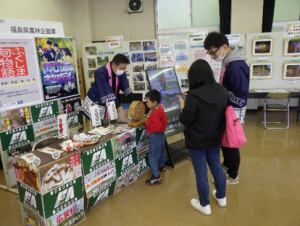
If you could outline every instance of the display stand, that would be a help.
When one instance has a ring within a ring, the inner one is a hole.
[[[185,139],[180,139],[180,140],[169,144],[166,139],[166,151],[167,155],[166,164],[174,168],[174,163],[186,157],[189,157],[188,150],[185,146]]]
[[[51,155],[41,152],[37,150],[32,153],[42,160],[40,165],[36,167],[20,158],[16,156],[14,159],[23,223],[36,222],[35,225],[56,225],[60,224],[64,225],[73,226],[84,220],[85,216],[84,212],[89,210],[102,202],[110,196],[115,194],[126,187],[150,169],[148,154],[148,136],[145,125],[129,130],[121,134],[115,134],[111,133],[101,137],[97,144],[85,145],[77,150],[66,152],[62,152],[58,160],[52,159]],[[47,147],[60,150],[59,142],[48,146]],[[61,182],[57,176],[58,174],[66,180]],[[64,170],[66,174],[60,172]]]

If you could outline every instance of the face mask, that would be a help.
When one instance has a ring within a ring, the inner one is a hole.
[[[121,76],[124,72],[126,70],[118,70],[114,73],[118,76]]]
[[[224,56],[222,56],[223,48],[222,48],[220,56],[215,59],[214,60],[218,62],[220,62],[225,58],[226,54],[226,52]]]

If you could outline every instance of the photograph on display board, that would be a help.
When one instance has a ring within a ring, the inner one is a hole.
[[[89,57],[88,60],[88,66],[90,69],[95,68],[97,68],[96,59],[95,57]]]
[[[97,55],[97,50],[95,46],[91,47],[85,47],[86,56],[87,55]]]
[[[139,62],[144,62],[143,53],[131,53],[131,61],[132,63]]]
[[[289,38],[285,39],[284,48],[284,56],[291,56],[300,55],[300,38],[292,38],[288,39]]]
[[[259,62],[255,63],[250,63],[250,79],[271,79],[273,74],[273,62]]]
[[[17,158],[13,158],[13,164],[15,169],[16,179],[21,182],[22,182],[32,188],[39,192],[40,192],[39,175],[36,167],[32,165],[27,163],[24,161]]]
[[[144,41],[143,44],[143,51],[156,51],[155,41]]]
[[[99,56],[98,55],[97,60],[98,67],[105,65],[109,62],[109,57],[107,56]]]
[[[145,81],[145,74],[143,73],[134,73],[133,76],[133,80],[136,81]]]
[[[145,63],[145,70],[157,69],[158,68],[157,63]]]
[[[62,113],[69,113],[75,111],[79,111],[81,107],[81,97],[79,96],[75,96],[77,97],[73,97],[59,100],[58,102],[59,108],[59,112]]]
[[[136,63],[134,64],[133,65],[133,72],[144,72],[145,70],[145,68],[144,63]]]
[[[136,51],[142,51],[142,43],[140,42],[129,42],[129,51],[133,52]]]
[[[9,37],[1,36],[0,39],[0,111],[11,109],[18,107],[26,106],[33,104],[41,103],[43,100],[41,92],[40,73],[37,67],[37,57],[34,39],[31,37]]]
[[[43,89],[44,95],[44,100],[47,101],[60,98],[71,96],[79,94],[78,87],[78,80],[76,72],[76,63],[74,58],[73,39],[71,38],[36,38],[36,46],[38,51],[39,67],[42,80]]]
[[[25,154],[31,152],[32,150],[32,145],[30,144],[28,144],[21,147],[19,147],[15,149],[13,149],[3,152],[4,156],[5,164],[6,164],[6,168],[9,169],[13,167],[13,157],[19,155]]]
[[[96,70],[88,70],[88,78],[93,78],[94,76],[94,74]]]
[[[296,79],[300,79],[300,62],[297,62],[293,63],[286,63],[284,64],[284,68],[283,79],[290,79],[288,80]]]
[[[155,52],[148,52],[150,53],[145,53],[145,62],[154,62],[152,61],[156,62],[157,60],[157,53]]]
[[[266,39],[254,39],[253,42],[252,52],[252,56],[267,56],[272,55],[273,47],[273,38],[268,38]]]
[[[21,108],[0,112],[1,129],[0,130],[1,132],[13,129],[19,128],[19,127],[28,125],[32,123],[32,120],[30,112],[29,107],[23,107],[25,108]]]
[[[42,194],[44,194],[60,186],[81,176],[82,176],[81,165],[80,160],[80,156],[79,154],[75,154],[73,155],[59,160],[54,163],[51,163],[44,166],[41,166],[39,169],[41,183],[41,190]]]
[[[134,82],[134,91],[145,91],[145,83],[143,82]]]

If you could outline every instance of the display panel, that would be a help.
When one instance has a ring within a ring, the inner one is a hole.
[[[149,82],[151,89],[156,89],[161,93],[162,99],[163,108],[166,113],[168,117],[168,125],[165,131],[166,136],[170,136],[184,131],[184,127],[179,121],[179,116],[181,112],[181,107],[177,96],[182,96],[180,88],[174,68],[162,68],[160,69],[146,70],[147,78]]]

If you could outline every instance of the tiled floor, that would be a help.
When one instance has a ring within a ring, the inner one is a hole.
[[[163,181],[161,185],[153,186],[147,186],[144,182],[151,175],[150,171],[135,182],[114,196],[109,198],[86,214],[87,219],[80,224],[80,226],[92,226],[97,225],[110,226],[141,225],[145,226],[162,225],[183,226],[187,225],[236,226],[295,226],[300,225],[300,122],[296,123],[296,112],[291,112],[291,124],[289,130],[277,131],[265,130],[260,122],[261,112],[247,112],[244,130],[249,141],[241,149],[240,184],[227,186],[227,208],[220,208],[211,195],[212,216],[206,216],[192,208],[189,202],[191,198],[198,198],[193,168],[190,159],[185,159],[175,165],[174,169],[168,167],[166,172],[161,174]],[[21,215],[17,195],[0,189],[0,226],[21,225]],[[211,190],[215,187],[210,181]],[[208,177],[211,182],[212,177],[210,173]]]

